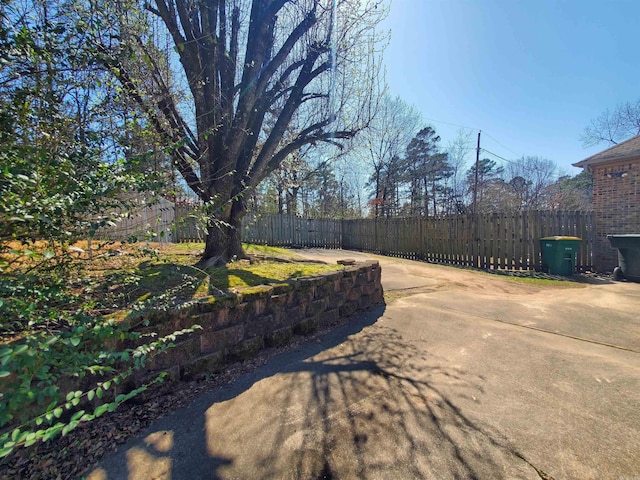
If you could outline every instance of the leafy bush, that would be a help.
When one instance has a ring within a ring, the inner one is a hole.
[[[58,434],[66,434],[82,422],[91,420],[113,410],[123,402],[145,390],[150,384],[116,395],[113,389],[145,365],[149,358],[171,346],[177,335],[192,331],[186,330],[150,342],[114,321],[94,314],[93,305],[83,294],[72,292],[71,282],[76,274],[77,265],[65,251],[65,244],[39,241],[8,248],[5,242],[0,260],[0,334],[2,338],[0,349],[0,457],[9,454],[16,446],[27,446],[39,440],[47,440]],[[103,402],[87,413],[82,405],[96,399]],[[77,390],[77,385],[85,385],[87,389]],[[127,349],[120,346],[127,343],[133,345]],[[161,375],[150,383],[161,380]]]
[[[114,390],[157,353],[169,348],[178,333],[151,341],[94,312],[92,302],[73,286],[78,276],[78,260],[71,255],[69,248],[79,238],[90,239],[98,228],[112,221],[108,212],[127,210],[127,193],[157,187],[158,175],[149,175],[141,156],[127,155],[115,127],[118,121],[110,111],[117,108],[117,91],[104,81],[109,77],[97,67],[96,56],[84,38],[91,17],[80,11],[81,5],[66,9],[64,2],[8,2],[0,9],[0,208],[0,458],[9,454],[14,448],[68,433],[80,423],[103,415],[163,378],[162,375],[138,388],[117,394]],[[89,402],[98,405],[86,412]]]

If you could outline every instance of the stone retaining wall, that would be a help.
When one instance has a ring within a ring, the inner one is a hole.
[[[201,374],[221,371],[227,362],[248,359],[264,348],[287,344],[295,334],[308,334],[319,328],[328,326],[345,317],[367,310],[383,301],[383,290],[381,284],[381,268],[377,261],[368,261],[345,267],[343,271],[337,271],[275,285],[258,286],[234,295],[201,299],[178,311],[149,313],[144,318],[150,324],[142,329],[143,333],[155,332],[160,337],[198,324],[201,328],[190,334],[179,337],[172,348],[154,358],[145,374],[166,370],[172,380],[189,379]]]

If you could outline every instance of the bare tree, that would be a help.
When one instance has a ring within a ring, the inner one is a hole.
[[[549,187],[556,181],[557,173],[557,166],[553,161],[535,156],[528,156],[509,163],[506,168],[506,177],[514,192],[519,202],[518,209],[535,209],[546,208],[548,204]]]
[[[451,190],[451,195],[449,209],[449,213],[463,213],[465,210],[464,205],[466,172],[467,158],[468,154],[474,150],[472,132],[459,129],[456,136],[450,143],[447,150],[450,165],[452,169],[452,175],[448,180]]]
[[[591,121],[589,125],[585,128],[580,138],[584,147],[591,147],[604,142],[610,145],[614,145],[633,136],[640,134],[640,99],[634,103],[630,102],[618,104],[612,112],[608,109]]]
[[[146,112],[149,123],[164,139],[173,165],[206,206],[210,218],[202,264],[222,263],[234,256],[243,256],[241,241],[241,220],[246,211],[245,195],[279,166],[284,159],[305,145],[324,143],[339,146],[366,126],[374,114],[378,78],[376,25],[385,15],[384,1],[330,0],[214,0],[204,2],[181,0],[157,0],[137,6],[158,18],[171,37],[178,59],[168,63],[177,67],[175,87],[188,86],[187,93],[181,97],[165,82],[152,53],[157,49],[152,32],[139,28],[139,17],[134,19],[136,3],[128,4],[116,1],[118,27],[117,44],[103,47],[105,60],[122,85],[123,91]]]
[[[394,209],[394,201],[396,194],[401,165],[399,159],[421,125],[421,115],[414,107],[408,104],[398,97],[393,98],[387,97],[383,98],[375,118],[369,127],[360,138],[361,149],[368,165],[372,170],[370,181],[374,191],[374,216],[389,216]]]
[[[298,215],[299,191],[305,183],[313,174],[313,169],[307,161],[305,157],[311,147],[306,146],[288,156],[270,176],[268,179],[274,183],[278,196],[278,214],[286,213],[292,215]]]
[[[341,177],[350,195],[350,210],[345,214],[344,218],[362,218],[364,215],[366,200],[363,195],[365,191],[365,180],[357,169],[343,169],[341,172]]]
[[[357,149],[364,131],[348,144],[350,145],[331,160],[334,173],[340,185],[340,210],[339,214],[340,218],[361,218],[363,215],[364,207],[363,202],[367,202],[363,195],[366,191],[366,174],[362,159],[358,154]]]

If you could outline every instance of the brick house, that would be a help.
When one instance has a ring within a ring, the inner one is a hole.
[[[572,165],[593,172],[593,203],[596,232],[594,250],[595,256],[594,263],[597,270],[602,272],[611,271],[617,264],[617,250],[612,248],[606,238],[608,234],[640,234],[640,134]]]

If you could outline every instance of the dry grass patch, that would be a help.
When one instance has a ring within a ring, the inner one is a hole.
[[[250,245],[244,245],[252,260],[237,260],[222,267],[213,267],[203,270],[195,266],[204,248],[202,243],[177,244],[142,243],[138,244],[115,243],[91,245],[91,255],[86,242],[74,245],[78,264],[77,277],[71,284],[74,291],[84,297],[91,297],[96,313],[105,314],[118,310],[132,308],[135,304],[141,308],[160,306],[171,306],[200,297],[236,292],[259,285],[266,285],[342,269],[342,266],[308,262],[297,262],[295,253],[281,248]]]
[[[111,315],[119,311],[140,310],[173,307],[191,300],[212,295],[221,295],[261,285],[266,285],[342,269],[342,266],[308,262],[288,249],[257,245],[245,245],[245,250],[252,260],[238,260],[221,267],[213,267],[203,270],[195,266],[204,248],[204,243],[161,243],[145,242],[137,243],[93,241],[80,241],[69,247],[53,246],[44,242],[36,242],[27,247],[34,255],[24,255],[25,245],[4,244],[0,256],[6,272],[26,272],[44,262],[62,259],[67,262],[65,285],[69,295],[65,309],[72,310],[82,306],[94,315]],[[54,258],[46,259],[47,255]]]

